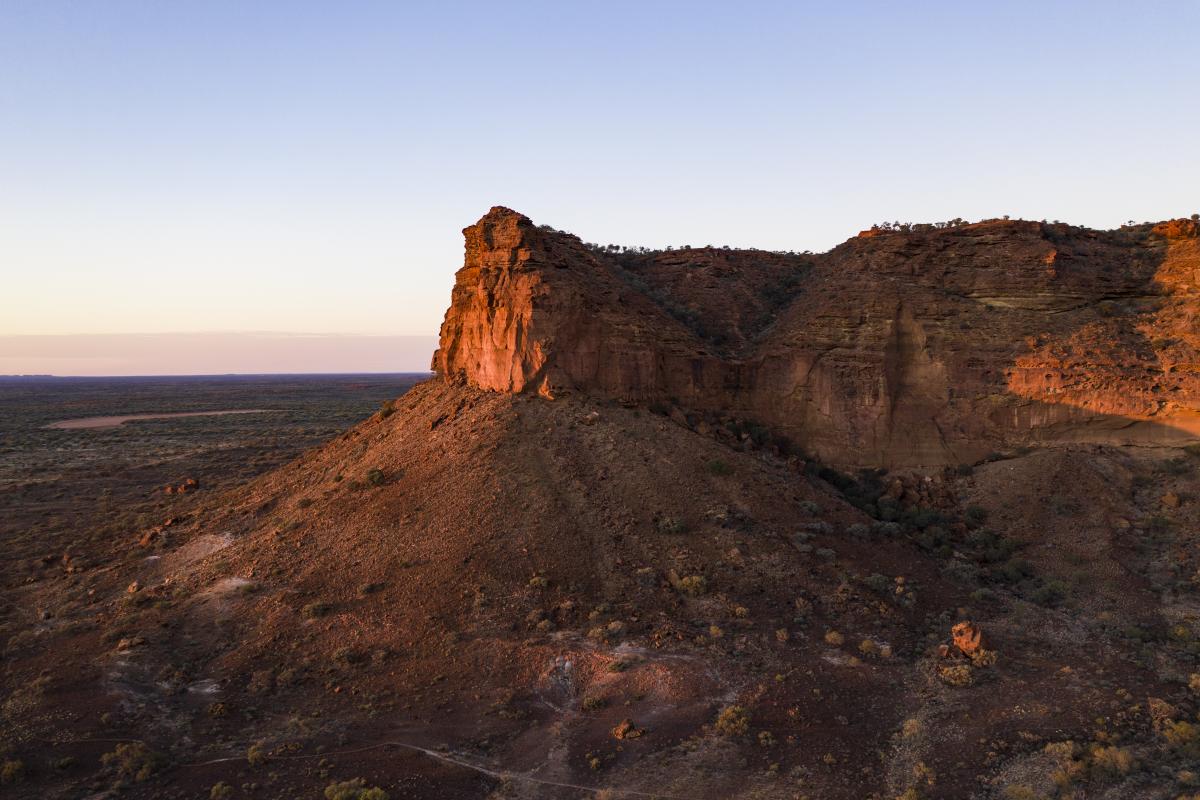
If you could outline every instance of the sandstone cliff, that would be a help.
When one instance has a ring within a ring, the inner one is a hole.
[[[1200,438],[1200,243],[1195,222],[1185,220],[1108,232],[1025,221],[997,221],[913,232],[870,231],[818,256],[711,249],[616,255],[587,248],[577,237],[542,227],[510,209],[495,208],[465,231],[466,255],[442,329],[433,368],[447,379],[502,392],[537,392],[547,397],[573,391],[630,402],[678,407],[677,417],[701,428],[729,417],[752,422],[828,461],[844,465],[933,466],[976,461],[992,450],[1028,444],[1083,441],[1135,444]]]

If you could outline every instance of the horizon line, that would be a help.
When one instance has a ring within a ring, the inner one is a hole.
[[[312,377],[317,376],[328,377],[345,376],[349,377],[366,376],[402,376],[420,375],[431,376],[437,373],[432,370],[423,371],[366,371],[294,372],[251,372],[205,373],[138,374],[74,375],[61,375],[49,373],[26,373],[0,374],[0,380],[54,379],[59,380],[94,379],[157,378],[217,378],[240,377]]]

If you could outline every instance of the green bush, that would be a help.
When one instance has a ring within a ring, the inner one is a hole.
[[[258,742],[251,745],[247,750],[247,762],[252,766],[259,766],[265,763],[267,759],[266,751],[262,742]]]
[[[1031,592],[1030,599],[1042,606],[1055,606],[1061,603],[1068,595],[1068,587],[1060,580],[1050,580],[1043,583]]]
[[[1017,583],[1032,576],[1034,572],[1033,566],[1028,560],[1015,558],[1010,560],[999,568],[996,572],[997,577],[1001,580],[1007,583]]]
[[[737,705],[731,705],[721,710],[714,721],[714,730],[718,733],[725,736],[743,736],[749,731],[750,723],[750,714],[744,707]]]
[[[333,783],[326,787],[324,794],[326,800],[389,800],[389,795],[382,789],[378,787],[367,788],[362,777],[346,781]]]
[[[103,765],[115,770],[119,777],[143,782],[164,766],[165,760],[161,755],[152,751],[142,742],[121,743],[112,751],[103,755],[101,759]]]

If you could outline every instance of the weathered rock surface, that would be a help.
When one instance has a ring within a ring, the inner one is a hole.
[[[869,231],[819,256],[707,248],[640,254],[613,254],[586,247],[576,236],[538,227],[517,212],[496,207],[466,231],[466,255],[442,329],[433,367],[446,378],[502,392],[537,392],[548,397],[574,391],[626,401],[674,406],[685,412],[725,415],[755,422],[827,461],[844,465],[932,466],[976,461],[992,450],[1029,444],[1082,441],[1113,443],[1175,442],[1200,438],[1200,242],[1195,221],[1182,220],[1105,232],[1054,224],[1005,220],[908,232]]]
[[[956,624],[952,629],[952,637],[953,643],[959,652],[969,657],[976,655],[984,649],[984,639],[982,630],[976,625],[969,621],[963,621]]]

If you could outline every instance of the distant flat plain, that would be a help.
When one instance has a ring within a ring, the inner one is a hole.
[[[427,372],[390,374],[108,378],[0,377],[0,539],[10,557],[38,557],[109,537],[127,538],[158,519],[162,487],[196,477],[204,491],[216,491],[242,483],[341,433],[428,376]]]
[[[90,429],[116,427],[131,421],[147,420],[202,416],[217,416],[233,414],[246,414],[269,413],[272,409],[226,409],[224,410],[139,414],[111,416],[97,416],[67,419],[45,425],[46,429],[62,430],[81,429]]]

